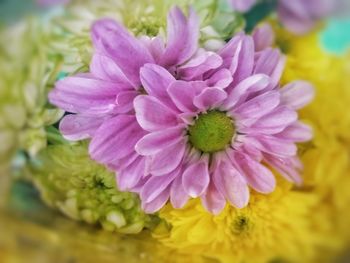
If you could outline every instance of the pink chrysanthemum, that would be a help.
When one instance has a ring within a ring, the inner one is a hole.
[[[140,69],[145,63],[155,63],[164,67],[162,71],[176,72],[178,66],[189,60],[196,51],[199,31],[199,23],[198,18],[192,9],[188,12],[190,17],[186,18],[179,8],[173,8],[168,14],[168,32],[166,45],[161,37],[152,38],[145,36],[138,39],[133,36],[121,25],[110,19],[103,19],[94,23],[92,27],[92,40],[95,51],[90,66],[90,73],[80,74],[63,79],[56,84],[55,88],[49,95],[50,102],[72,114],[65,116],[60,125],[60,130],[66,139],[74,141],[91,138],[89,150],[93,159],[118,171],[118,177],[120,188],[127,190],[134,190],[144,173],[145,165],[145,158],[137,154],[134,149],[135,143],[146,134],[136,121],[133,109],[133,100],[136,96],[145,92],[152,94],[152,90],[144,89],[141,84]]]
[[[213,213],[218,213],[224,208],[227,199],[232,205],[241,208],[246,206],[249,200],[249,186],[260,193],[271,193],[275,186],[275,177],[266,165],[273,167],[289,180],[298,183],[302,182],[298,172],[302,167],[298,160],[296,142],[302,142],[310,139],[312,135],[311,129],[298,121],[296,110],[308,103],[313,98],[313,90],[309,83],[298,81],[280,88],[279,81],[284,65],[284,58],[279,51],[269,48],[255,52],[253,37],[241,34],[232,39],[218,54],[215,68],[183,66],[178,72],[180,77],[188,76],[195,77],[196,81],[177,80],[156,65],[147,64],[140,70],[144,88],[153,90],[152,94],[140,95],[133,101],[138,122],[147,133],[136,145],[136,152],[146,157],[146,181],[140,191],[141,200],[146,211],[153,212],[162,207],[169,198],[174,207],[179,208],[185,204],[189,197],[200,197],[204,206]],[[232,76],[232,81],[227,82],[226,72]],[[190,61],[191,66],[197,63]]]
[[[91,138],[89,150],[92,158],[118,171],[117,178],[119,189],[139,192],[145,212],[156,212],[170,199],[174,207],[182,207],[189,197],[201,197],[204,205],[210,212],[219,213],[227,201],[238,207],[244,207],[249,201],[249,186],[262,193],[269,193],[275,188],[275,178],[265,164],[272,166],[289,180],[300,183],[298,171],[302,168],[296,156],[296,142],[308,140],[311,136],[310,128],[298,122],[296,110],[303,106],[312,98],[313,92],[309,84],[304,82],[291,83],[280,89],[279,81],[284,65],[284,58],[278,50],[267,47],[273,41],[268,27],[257,30],[253,37],[240,34],[233,38],[218,54],[197,48],[199,30],[197,17],[191,9],[188,20],[177,7],[169,12],[167,45],[160,37],[136,39],[120,25],[109,19],[97,21],[92,28],[92,37],[95,51],[90,67],[90,73],[81,74],[59,81],[50,95],[50,102],[73,114],[65,116],[59,127],[67,139],[76,140]]]

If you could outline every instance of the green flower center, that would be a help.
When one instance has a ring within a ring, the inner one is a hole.
[[[164,26],[159,20],[158,18],[145,18],[143,19],[139,19],[130,23],[129,27],[137,37],[139,35],[156,36],[159,32],[160,28]]]
[[[242,234],[249,231],[249,230],[252,226],[252,225],[249,218],[247,216],[241,215],[239,216],[237,216],[232,223],[231,230],[233,234],[238,235]]]
[[[189,140],[192,145],[197,149],[203,152],[207,153],[211,153],[219,151],[224,149],[230,144],[233,137],[235,133],[235,129],[234,124],[231,118],[227,116],[224,112],[216,111],[209,111],[208,113],[200,114],[192,127],[191,125],[188,130],[189,134]]]

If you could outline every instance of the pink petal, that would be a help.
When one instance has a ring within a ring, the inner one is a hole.
[[[149,179],[144,185],[140,194],[141,200],[146,203],[148,203],[152,201],[158,197],[170,184],[175,178],[179,175],[180,169],[176,169],[176,170],[169,174],[170,175],[158,176],[154,176]]]
[[[197,16],[192,8],[190,10],[188,20],[184,15],[179,7],[173,7],[170,11],[168,15],[168,21],[167,32],[168,32],[166,49],[160,61],[160,64],[169,67],[179,65],[183,63],[189,59],[193,55],[197,49],[197,46],[199,34],[199,20]]]
[[[113,82],[122,83],[127,86],[130,86],[130,90],[132,88],[131,84],[126,77],[122,71],[118,66],[111,58],[106,56],[99,53],[94,53],[90,65],[90,70],[92,74],[100,79],[107,80],[109,80]]]
[[[271,86],[272,88],[276,86],[279,82],[284,69],[285,62],[285,58],[278,49],[267,48],[261,52],[255,64],[254,73],[255,74],[264,74],[270,76],[271,80]]]
[[[73,115],[68,115],[63,118],[60,123],[60,130],[64,137],[68,140],[77,141],[82,140],[93,137],[96,131],[102,124],[106,118],[100,118],[92,117],[81,115],[75,115],[71,114]]]
[[[136,116],[138,122],[142,128],[148,131],[156,131],[168,128],[174,126],[178,125],[176,113],[169,108],[165,105],[160,102],[157,98],[145,95],[141,95],[136,97],[134,101],[134,105]]]
[[[250,76],[241,82],[229,93],[228,97],[221,107],[221,108],[225,110],[229,110],[233,108],[236,104],[246,99],[250,93],[259,91],[267,87],[269,83],[269,77],[263,74],[258,74]]]
[[[255,137],[255,140],[255,147],[260,150],[273,155],[282,156],[293,156],[297,154],[297,148],[295,144],[289,141],[281,139],[275,136],[259,135]],[[253,143],[254,139],[250,138],[249,140]]]
[[[169,96],[167,92],[168,87],[174,82],[175,82],[175,78],[166,70],[164,68],[154,64],[147,64],[141,68],[141,80],[143,87],[146,91],[148,95],[150,95],[159,99],[168,106],[174,109],[175,107],[171,100],[170,100]]]
[[[222,63],[222,58],[218,55],[213,52],[206,52],[198,53],[197,57],[193,58],[183,65],[178,68],[178,74],[182,80],[195,80],[200,78],[204,73],[209,71],[210,70],[218,68]]]
[[[209,184],[210,180],[208,168],[208,162],[207,158],[204,158],[199,161],[194,163],[187,167],[183,174],[183,178],[182,183],[184,188],[186,192],[189,196],[194,198],[199,196],[205,192]]]
[[[162,37],[158,36],[152,38],[148,38],[149,40],[147,45],[150,52],[154,58],[157,63],[157,65],[163,55],[165,50],[165,44]]]
[[[121,25],[111,19],[101,19],[94,23],[92,27],[92,39],[96,49],[103,54],[113,59],[113,60],[132,84],[137,87],[141,84],[139,75],[140,69],[144,64],[154,62],[152,56],[144,44],[133,36]]]
[[[196,108],[193,103],[193,100],[196,94],[196,89],[192,87],[192,86],[189,82],[181,81],[176,81],[169,86],[168,91],[169,95],[174,103],[177,107],[177,108],[183,112],[195,112]]]
[[[156,154],[152,156],[149,171],[149,173],[155,176],[160,176],[165,175],[175,170],[179,165],[183,159],[185,154],[186,146],[186,144],[184,140],[167,148],[163,149]]]
[[[201,92],[202,93],[195,97],[193,102],[196,107],[201,110],[207,110],[219,106],[223,100],[224,101],[227,97],[227,93],[223,90],[219,88],[213,87],[209,87],[205,89]]]
[[[170,191],[170,201],[173,207],[177,209],[179,209],[183,207],[187,202],[189,198],[188,194],[185,191],[182,184],[182,178],[183,177],[180,176],[176,177],[171,186]]]
[[[314,26],[315,22],[312,16],[308,11],[307,6],[307,2],[300,0],[289,1],[281,0],[278,6],[278,16],[282,24],[289,30],[294,33],[299,34],[303,34],[307,32]]]
[[[270,155],[265,155],[265,161],[274,168],[286,179],[291,182],[293,182],[299,185],[303,184],[302,183],[302,179],[291,159],[292,158],[283,158]]]
[[[118,94],[116,98],[116,104],[115,108],[113,112],[116,113],[127,113],[133,111],[133,101],[135,97],[139,94],[137,91],[133,90],[129,91],[123,91]]]
[[[255,97],[242,104],[236,109],[232,110],[233,114],[239,118],[245,119],[246,118],[252,119],[256,119],[261,117],[270,112],[275,108],[277,107],[280,101],[280,96],[279,92],[275,91],[264,93],[263,94]]]
[[[135,117],[130,115],[119,115],[116,117],[112,118],[105,121],[96,132],[89,146],[89,152],[93,159],[102,163],[108,163],[112,161],[117,158],[122,158],[134,151],[134,147],[136,143],[144,134],[141,128],[136,121]]]
[[[239,166],[243,173],[249,185],[253,188],[258,192],[266,194],[273,192],[275,188],[276,183],[275,178],[271,171],[261,164],[257,162],[252,159],[247,155],[237,152],[235,153],[234,159]]]
[[[207,85],[211,87],[215,86],[216,87],[225,88],[229,86],[233,79],[231,72],[227,69],[226,68],[222,68],[214,73],[207,81]]]
[[[75,113],[85,113],[85,115],[99,115],[110,112],[114,108],[116,95],[121,91],[117,84],[110,81],[107,81],[95,79],[90,75],[85,74],[81,76],[69,77],[57,82],[54,90],[49,95],[49,99],[52,104],[61,108],[68,112]]]
[[[235,10],[239,12],[246,12],[250,10],[256,3],[256,0],[230,0],[230,2],[232,6],[234,9]]]
[[[143,202],[142,203],[142,208],[145,213],[154,213],[161,209],[166,203],[168,201],[170,194],[169,187],[168,187],[154,199],[150,202],[147,203]]]
[[[175,127],[156,132],[150,133],[146,135],[137,142],[135,149],[140,155],[148,156],[153,155],[166,148],[183,140],[184,134],[184,127]]]
[[[226,202],[226,201],[224,197],[217,189],[215,185],[211,182],[208,187],[207,191],[201,196],[201,200],[204,207],[210,212],[215,215],[218,215],[225,208]]]
[[[271,134],[279,132],[283,130],[284,128],[293,123],[298,119],[298,116],[296,112],[285,107],[278,107],[275,109],[270,113],[262,117],[255,123],[251,127],[258,131],[260,131],[259,130],[264,133],[270,132]]]
[[[304,124],[300,122],[297,122],[284,129],[280,134],[276,134],[276,136],[286,140],[288,140],[296,142],[305,142],[311,140],[313,136],[313,132],[312,128],[308,125]]]
[[[281,99],[282,103],[291,108],[296,110],[302,108],[308,104],[313,100],[314,96],[314,89],[312,84],[308,82],[304,81],[295,81],[293,82],[288,84],[281,89],[281,95],[282,93]]]
[[[226,197],[231,204],[238,208],[242,208],[248,205],[249,199],[249,189],[245,180],[242,176],[232,165],[226,157],[226,160],[224,159],[220,162],[214,171],[213,175],[213,179],[215,184],[220,192]]]
[[[255,50],[257,51],[261,51],[273,45],[275,41],[275,37],[274,32],[270,24],[266,23],[263,23],[255,28],[252,34],[253,36],[255,46]]]
[[[128,166],[128,167],[117,172],[117,177],[116,175],[118,187],[121,191],[133,191],[134,187],[137,185],[144,175],[145,167],[145,162],[144,158],[139,157]]]

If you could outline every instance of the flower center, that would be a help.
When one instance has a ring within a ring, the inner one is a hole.
[[[247,216],[241,215],[239,216],[237,216],[232,223],[231,230],[233,234],[238,235],[239,235],[248,231],[251,227],[252,226],[250,220]]]
[[[190,126],[188,130],[189,132],[189,140],[192,145],[197,149],[203,152],[210,153],[216,152],[224,149],[230,144],[233,137],[235,133],[235,128],[232,119],[223,112],[217,111],[210,111],[207,113],[199,115],[193,126]]]

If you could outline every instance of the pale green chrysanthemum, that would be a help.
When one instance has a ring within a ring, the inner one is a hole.
[[[44,201],[49,205],[58,209],[71,218],[84,221],[91,224],[100,223],[104,229],[111,231],[116,231],[124,233],[138,233],[144,228],[150,228],[156,222],[158,217],[144,214],[141,209],[138,197],[132,193],[118,191],[115,182],[114,174],[108,171],[102,166],[97,164],[89,158],[86,144],[78,144],[76,145],[52,145],[45,149],[33,163],[32,174],[33,181],[39,190]]]
[[[9,165],[14,153],[19,150],[24,150],[30,155],[35,155],[38,151],[46,146],[46,135],[45,126],[55,123],[62,115],[62,110],[46,108],[47,98],[47,90],[48,86],[53,85],[59,64],[59,57],[53,57],[50,58],[46,56],[46,37],[40,25],[40,22],[33,19],[29,21],[25,21],[0,31],[0,69],[1,73],[0,86],[0,170],[5,170]]]

